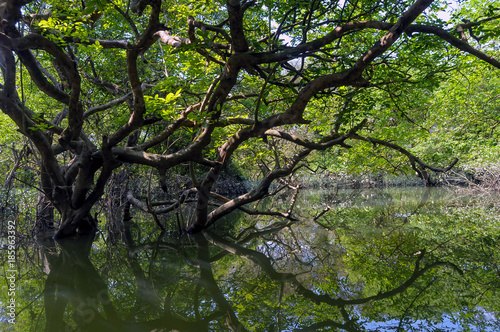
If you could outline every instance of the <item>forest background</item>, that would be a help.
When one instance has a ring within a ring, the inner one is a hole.
[[[0,136],[3,214],[31,211],[35,231],[56,230],[59,238],[93,230],[110,210],[129,211],[131,205],[149,213],[159,228],[191,233],[204,229],[236,210],[293,220],[297,190],[313,183],[333,187],[351,175],[371,177],[389,174],[419,176],[425,185],[440,184],[444,172],[456,171],[462,182],[494,185],[498,174],[500,107],[500,2],[475,0],[452,3],[425,0],[339,1],[139,1],[39,1],[5,0],[1,1],[0,62],[2,71]],[[287,211],[261,209],[259,200],[289,191]]]

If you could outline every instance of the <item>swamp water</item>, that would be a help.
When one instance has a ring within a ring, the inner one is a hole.
[[[57,243],[51,240],[33,242],[18,236],[15,263],[10,265],[7,240],[3,238],[0,319],[0,331],[348,331],[500,331],[500,199],[490,196],[466,196],[440,188],[398,188],[331,192],[321,191],[304,191],[295,203],[294,210],[300,218],[296,223],[265,217],[236,216],[202,234],[189,237],[158,233],[154,221],[138,215],[111,233],[106,226],[95,237]],[[9,306],[13,297],[15,301],[15,322]],[[284,196],[273,201],[287,203],[291,198]],[[15,280],[9,279],[11,270],[17,271]],[[14,293],[9,292],[10,285],[15,285]],[[273,208],[268,204],[259,208]]]

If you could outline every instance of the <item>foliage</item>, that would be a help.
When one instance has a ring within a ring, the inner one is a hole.
[[[443,1],[420,0],[416,2],[385,0],[360,4],[338,1],[232,1],[223,2],[159,1],[23,1],[3,0],[2,18],[5,22],[0,35],[3,82],[0,107],[30,143],[42,195],[61,217],[58,234],[60,238],[97,228],[95,213],[105,194],[121,192],[121,196],[108,199],[129,202],[153,215],[158,227],[166,229],[158,214],[170,215],[162,220],[180,220],[182,209],[189,218],[172,227],[194,234],[240,208],[251,214],[268,212],[248,209],[247,205],[265,198],[277,186],[294,187],[297,170],[324,168],[331,172],[369,172],[390,170],[399,173],[415,172],[430,185],[434,183],[428,173],[447,171],[432,165],[448,165],[455,156],[462,158],[470,148],[496,152],[495,82],[485,81],[486,72],[494,73],[500,68],[494,43],[497,33],[492,27],[498,22],[498,8],[490,2],[468,1],[453,10]],[[224,169],[234,163],[254,184],[248,192],[222,197],[214,189]],[[148,178],[148,193],[133,192],[133,177]],[[181,192],[166,180],[177,176],[189,176]],[[115,175],[124,179],[127,190],[107,189]],[[467,76],[477,98],[468,99],[460,75]],[[482,151],[465,162],[487,163]],[[459,110],[448,109],[450,97],[461,101]],[[293,211],[274,213],[293,221]],[[439,14],[446,10],[452,12],[448,23]]]

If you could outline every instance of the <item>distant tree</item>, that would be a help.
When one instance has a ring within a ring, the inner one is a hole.
[[[33,143],[38,151],[43,193],[60,214],[61,220],[57,236],[65,237],[94,229],[97,221],[90,214],[92,207],[101,199],[112,174],[124,164],[137,164],[156,169],[160,183],[166,181],[166,173],[190,167],[194,187],[163,212],[173,211],[186,202],[186,194],[195,194],[196,211],[185,231],[197,232],[237,209],[293,218],[292,209],[286,212],[254,211],[244,206],[268,195],[272,183],[293,173],[314,150],[326,151],[334,146],[348,147],[348,141],[359,140],[394,149],[407,157],[412,167],[425,179],[428,170],[445,171],[426,164],[401,145],[371,136],[370,109],[377,106],[377,99],[369,97],[381,89],[395,93],[420,82],[439,83],[438,74],[456,66],[462,54],[467,53],[499,69],[500,63],[493,55],[497,46],[492,43],[498,36],[499,6],[489,2],[464,3],[448,23],[436,14],[448,8],[445,2],[426,0],[409,1],[387,0],[362,3],[345,1],[175,1],[58,1],[1,0],[0,5],[0,63],[3,76],[0,97],[0,108],[16,123],[17,129]],[[259,182],[247,193],[232,199],[213,194],[214,184],[235,153],[256,150],[266,157]],[[283,150],[273,143],[281,140],[289,142]],[[212,200],[219,201],[215,208],[208,203]]]

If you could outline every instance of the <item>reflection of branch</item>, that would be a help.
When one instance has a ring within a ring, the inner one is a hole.
[[[463,273],[457,266],[452,263],[448,262],[435,262],[420,269],[420,264],[426,252],[427,251],[423,250],[422,251],[417,258],[415,265],[414,271],[411,277],[406,281],[398,287],[392,290],[378,294],[373,296],[360,299],[350,300],[345,300],[346,304],[362,304],[391,297],[399,293],[403,292],[407,289],[420,277],[424,275],[427,271],[431,270],[440,266],[448,266],[454,269],[458,273],[462,275]]]
[[[433,279],[432,279],[425,285],[413,299],[412,301],[407,307],[401,317],[396,331],[402,331],[402,326],[404,322],[404,320],[410,309],[421,295],[436,281]]]
[[[273,234],[287,227],[289,227],[294,223],[289,221],[284,222],[278,222],[274,223],[269,226],[262,229],[258,229],[253,226],[246,228],[235,237],[234,241],[241,245],[249,242],[254,239],[263,237],[265,235],[269,234]],[[212,256],[210,260],[212,262],[219,260],[229,254],[230,252],[226,251],[222,251],[216,255]],[[243,237],[243,235],[251,231],[252,230],[254,231]]]
[[[231,305],[227,300],[215,280],[212,271],[210,263],[210,254],[208,249],[207,240],[201,235],[195,235],[194,240],[195,238],[197,244],[200,273],[200,282],[206,289],[220,308],[226,313],[226,325],[233,331],[247,331],[238,319]]]
[[[123,222],[124,226],[123,237],[124,242],[127,252],[126,258],[136,282],[136,292],[137,300],[134,307],[133,307],[130,312],[137,311],[141,306],[148,305],[151,307],[157,307],[161,300],[153,287],[153,282],[146,276],[138,258],[136,247],[133,239],[131,230],[132,222],[129,213],[129,209],[124,210],[124,218]],[[154,249],[158,248],[159,242],[157,241]],[[127,205],[130,205],[129,201]]]
[[[405,291],[419,278],[428,272],[428,271],[441,266],[447,266],[451,267],[462,276],[463,273],[457,266],[449,262],[435,262],[420,269],[420,264],[426,252],[423,249],[416,261],[414,270],[412,276],[398,287],[386,292],[380,293],[376,295],[357,299],[351,299],[333,298],[326,294],[319,294],[304,287],[298,280],[294,274],[278,272],[274,268],[270,258],[260,252],[243,247],[237,244],[231,243],[221,238],[204,231],[202,233],[209,242],[233,254],[250,260],[262,268],[262,269],[271,279],[281,282],[285,281],[290,282],[298,293],[316,304],[324,303],[332,306],[341,307],[349,305],[355,305],[362,304],[391,297]]]
[[[338,307],[346,304],[344,300],[340,299],[334,299],[326,295],[319,295],[303,286],[297,279],[295,275],[291,273],[282,273],[275,270],[269,257],[257,251],[246,248],[237,244],[231,243],[210,233],[203,231],[202,233],[209,242],[233,254],[250,260],[262,268],[263,271],[272,279],[279,282],[290,282],[294,287],[298,293],[316,303],[326,303]]]

